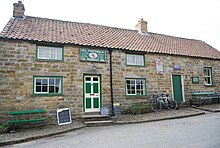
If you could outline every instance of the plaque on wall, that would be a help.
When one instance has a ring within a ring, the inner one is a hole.
[[[62,109],[58,109],[57,112],[57,117],[58,125],[62,125],[72,123],[70,109],[68,108],[64,108]]]
[[[164,74],[163,69],[163,63],[159,60],[161,59],[156,59],[156,73],[159,74]]]
[[[94,49],[90,50],[92,49],[81,48],[80,51],[80,59],[81,61],[85,61],[100,62],[106,62],[106,51],[104,50],[92,50]]]
[[[198,76],[194,76],[193,78],[192,76],[192,83],[195,84],[199,84],[199,77]]]

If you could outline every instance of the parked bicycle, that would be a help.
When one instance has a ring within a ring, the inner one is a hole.
[[[169,96],[168,94],[164,94],[158,95],[153,94],[153,96],[150,102],[151,107],[152,111],[157,112],[161,111],[162,107],[165,107],[169,109],[170,110],[175,110],[177,107],[177,102],[170,97]]]

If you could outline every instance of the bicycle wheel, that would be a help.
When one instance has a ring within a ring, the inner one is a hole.
[[[175,100],[171,100],[167,102],[167,108],[170,110],[175,110],[177,107],[177,102]]]
[[[150,101],[152,111],[157,112],[158,112],[162,109],[162,105],[161,101],[157,100],[158,99],[153,99],[152,101],[151,99],[151,103]]]

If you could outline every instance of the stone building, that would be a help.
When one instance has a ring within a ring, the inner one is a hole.
[[[204,42],[199,40],[189,39],[154,33],[148,31],[147,26],[147,22],[141,18],[136,26],[136,30],[131,30],[92,24],[72,22],[29,16],[24,15],[24,6],[21,2],[14,4],[13,16],[0,34],[0,71],[1,77],[0,84],[0,95],[1,113],[14,110],[33,109],[43,109],[47,110],[48,114],[56,114],[56,110],[60,108],[70,108],[71,112],[73,116],[86,112],[99,112],[102,106],[107,106],[111,108],[113,102],[119,102],[125,112],[132,104],[147,101],[149,100],[153,93],[169,93],[173,98],[179,102],[187,102],[192,96],[192,92],[199,91],[217,92],[220,93],[220,52]]]

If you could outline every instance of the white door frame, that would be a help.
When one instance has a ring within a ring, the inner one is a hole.
[[[100,85],[101,81],[100,82],[101,77],[98,75],[84,75],[84,82],[83,80],[84,86],[84,111],[87,112],[100,112],[101,102],[101,96],[100,89],[101,83]],[[86,82],[91,83],[91,93],[86,93]],[[89,109],[86,108],[86,98],[91,98],[91,108]],[[98,93],[94,93],[93,90],[94,90],[93,87],[94,87],[93,85],[94,83],[98,83]],[[94,108],[94,98],[98,98],[99,106],[98,108]],[[93,77],[94,78],[98,78],[98,81],[94,81]],[[90,78],[90,81],[86,81],[86,78]]]

